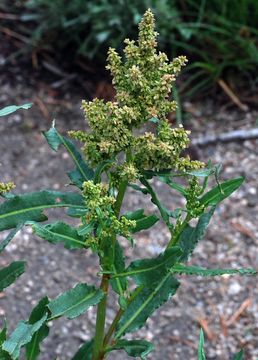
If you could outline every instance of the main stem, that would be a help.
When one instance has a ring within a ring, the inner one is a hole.
[[[106,312],[107,300],[109,285],[109,274],[103,274],[101,283],[100,287],[104,294],[103,299],[98,303],[97,313],[95,333],[93,348],[93,360],[103,360],[105,355],[104,350],[104,336],[105,328]],[[125,193],[128,183],[127,181],[124,181],[120,184],[114,207],[114,212],[118,219],[120,211]]]
[[[95,333],[93,351],[93,360],[99,360],[104,359],[103,346],[104,335],[105,325],[106,311],[107,299],[109,283],[109,277],[107,274],[103,274],[101,283],[100,287],[101,289],[104,293],[104,295],[102,299],[98,305],[97,312],[96,326]]]

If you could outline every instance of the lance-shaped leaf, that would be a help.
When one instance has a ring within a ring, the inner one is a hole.
[[[239,275],[256,275],[257,271],[256,270],[251,268],[229,269],[206,269],[201,267],[195,266],[188,266],[181,264],[176,264],[171,268],[170,272],[172,273],[181,274],[191,275],[202,276],[220,276],[225,274],[232,275],[238,274]]]
[[[181,262],[183,262],[187,260],[191,255],[199,241],[203,238],[204,235],[215,209],[213,206],[209,211],[201,215],[196,226],[197,227],[193,227],[187,224],[187,225],[180,234],[178,242],[178,246],[182,249],[183,253],[182,257],[181,258]]]
[[[103,293],[101,289],[97,289],[93,286],[90,286],[86,284],[77,284],[75,287],[60,295],[55,299],[51,301],[48,305],[48,307],[51,312],[51,319],[56,318],[63,316],[67,317],[68,319],[72,319],[82,314],[91,306],[98,304],[103,297]]]
[[[20,275],[24,273],[26,263],[23,261],[15,261],[6,267],[1,269],[0,272],[0,291],[12,284]]]
[[[60,145],[63,145],[68,153],[72,159],[76,167],[76,169],[68,173],[68,177],[69,176],[73,184],[81,188],[84,181],[91,180],[94,176],[94,172],[86,163],[83,159],[81,154],[76,147],[72,141],[65,137],[60,134],[56,129],[53,122],[53,126],[47,131],[43,133],[48,143],[53,150],[57,151]]]
[[[149,216],[144,215],[144,210],[142,209],[138,209],[138,210],[124,214],[123,217],[124,217],[130,220],[135,220],[136,222],[136,226],[130,231],[133,233],[135,233],[139,231],[147,229],[153,226],[159,219],[156,215],[147,215]]]
[[[93,341],[91,340],[92,341],[88,341],[82,345],[76,353],[72,358],[71,360],[92,360],[92,353]]]
[[[239,351],[237,354],[235,354],[232,360],[244,360],[244,350]]]
[[[18,359],[19,357],[21,347],[25,345],[30,342],[33,336],[45,323],[47,319],[47,314],[45,314],[41,319],[33,324],[29,324],[23,321],[19,321],[18,325],[9,338],[3,343],[2,348],[4,351],[8,352],[12,359]]]
[[[129,276],[133,278],[138,285],[142,284],[148,286],[150,286],[158,282],[168,273],[175,263],[179,260],[182,253],[179,247],[174,247],[167,250],[162,254],[155,258],[137,260],[132,262],[129,266],[124,273],[117,274],[114,278],[119,277]]]
[[[26,345],[26,354],[27,360],[33,360],[37,359],[40,353],[40,343],[47,337],[49,332],[49,328],[45,322],[40,328],[40,329],[36,331],[32,337],[31,341]],[[34,324],[40,320],[45,314],[48,314],[48,308],[46,307],[49,302],[48,298],[44,296],[39,302],[33,310],[30,315],[28,323],[33,325]]]
[[[142,359],[146,359],[146,356],[154,349],[154,345],[151,343],[145,340],[132,340],[120,339],[112,346],[107,349],[108,352],[115,350],[125,350],[128,355],[134,357],[139,357]]]
[[[36,234],[43,239],[55,244],[60,242],[64,243],[64,247],[68,249],[86,248],[85,242],[83,236],[78,235],[77,229],[63,222],[57,222],[53,224],[42,225],[35,223],[27,223],[32,225],[32,227],[35,233]]]
[[[30,103],[26,103],[28,104],[19,105],[21,106],[11,105],[6,107],[0,110],[0,116],[5,116],[10,114],[20,109],[28,109],[34,104]]]
[[[171,180],[169,177],[165,176],[159,176],[159,180],[168,185],[168,186],[182,194],[183,196],[187,195],[187,192],[183,186]]]
[[[10,231],[6,238],[0,243],[0,252],[2,252],[9,243],[15,236],[20,229],[22,228],[23,224],[18,224],[16,228]]]
[[[156,205],[160,212],[161,216],[163,220],[170,230],[171,231],[173,230],[173,226],[170,224],[170,220],[169,220],[171,213],[159,200],[154,190],[146,179],[142,178],[140,179],[142,183],[146,188],[147,192],[151,195],[151,201]]]
[[[244,177],[240,177],[230,180],[228,180],[215,187],[211,190],[204,194],[200,199],[200,203],[206,206],[206,207],[212,205],[216,205],[223,200],[228,197],[235,191],[239,188],[244,181]]]
[[[200,332],[198,348],[198,360],[206,360],[206,358],[204,350],[204,334],[202,329],[201,328]]]
[[[0,336],[0,360],[12,360],[10,356],[7,352],[2,349],[2,345],[7,338],[7,328],[6,323],[5,323],[3,328],[1,329]]]
[[[125,264],[123,251],[118,241],[116,241],[115,246],[114,256],[113,267],[113,273],[116,274],[121,273],[125,271]],[[110,282],[112,287],[114,291],[120,295],[124,295],[123,294],[127,288],[127,281],[126,277],[118,277],[117,278],[113,278]]]
[[[45,191],[34,192],[16,196],[7,200],[0,205],[0,231],[16,227],[20,224],[29,221],[35,221],[39,222],[44,221],[48,218],[43,212],[43,211],[50,208],[66,207],[73,208],[85,208],[83,197],[79,194],[70,192],[64,193],[61,192],[44,190]]]
[[[120,338],[123,334],[135,331],[145,325],[147,318],[152,315],[155,310],[162,305],[173,295],[174,295],[180,283],[168,273],[164,278],[160,279],[159,283],[157,283],[152,287],[140,287],[138,293],[135,297],[129,304],[121,318],[118,324],[117,329],[115,336],[115,340],[116,339]]]

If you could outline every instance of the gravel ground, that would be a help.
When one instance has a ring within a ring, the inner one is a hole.
[[[220,360],[231,359],[233,354],[244,346],[246,350],[246,360],[258,360],[258,296],[257,281],[255,277],[224,276],[220,278],[205,278],[180,276],[181,286],[176,296],[150,318],[140,336],[154,342],[155,350],[147,359],[196,360],[198,337],[200,324],[205,327],[207,360]],[[85,124],[80,109],[80,100],[77,95],[67,96],[63,102],[50,105],[50,96],[43,90],[35,94],[35,90],[23,84],[12,87],[6,83],[1,83],[0,107],[13,103],[19,104],[33,99],[36,94],[47,107],[35,106],[29,111],[23,111],[2,119],[0,123],[1,181],[13,181],[17,184],[16,193],[43,189],[65,189],[67,178],[64,174],[72,165],[64,150],[53,153],[39,132],[49,128],[51,124],[47,117],[56,118],[57,128],[61,131],[84,128]],[[258,160],[258,140],[212,145],[198,150],[200,160],[206,161],[210,158],[213,163],[223,163],[222,179],[243,175],[247,178],[245,184],[218,208],[204,240],[199,245],[190,263],[208,267],[258,267],[258,228],[257,224]],[[97,268],[97,258],[89,252],[68,251],[58,246],[54,246],[33,236],[30,228],[26,228],[17,235],[0,259],[0,265],[3,266],[14,260],[27,260],[27,271],[17,282],[0,295],[0,315],[7,318],[11,331],[20,319],[27,319],[32,307],[45,294],[52,298],[79,282],[98,283],[99,279],[95,276]],[[70,358],[80,344],[91,338],[95,319],[95,309],[90,309],[87,314],[71,321],[58,320],[51,327],[51,335],[44,343],[44,351],[40,358],[44,360],[58,359],[65,360]],[[240,114],[238,110],[222,111],[209,102],[202,105],[186,104],[191,118],[188,124],[193,130],[192,137],[243,128],[251,128],[257,126],[258,113],[254,111]],[[126,246],[128,261],[133,257],[147,257],[157,255],[162,249],[168,237],[167,230],[159,224],[150,233],[146,231],[137,236],[137,245],[134,252]],[[132,190],[127,193],[127,209],[143,207],[150,213],[154,208],[148,197],[140,198]],[[157,190],[165,203],[172,208],[180,203],[180,199],[171,191],[156,183]],[[115,360],[128,359],[124,353],[116,352],[110,358]],[[109,320],[114,316],[114,302],[112,298],[108,312]],[[61,216],[61,212],[49,215],[54,218]]]

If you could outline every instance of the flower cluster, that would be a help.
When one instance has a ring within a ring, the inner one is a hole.
[[[131,240],[131,235],[130,237],[131,230],[136,225],[135,221],[129,220],[125,217],[117,218],[114,213],[113,206],[115,202],[115,197],[108,195],[108,187],[104,184],[99,183],[95,184],[91,181],[86,181],[83,185],[83,194],[88,210],[85,221],[87,223],[96,224],[97,227],[92,226],[92,231],[96,233],[92,234],[89,234],[86,241],[88,246],[94,247],[98,248],[97,243],[99,245],[103,239],[107,238],[111,238],[116,235],[120,235]]]
[[[13,182],[4,183],[0,182],[0,195],[8,192],[14,188],[15,186]]]
[[[191,217],[192,218],[196,218],[200,216],[203,212],[205,208],[205,205],[201,204],[199,200],[199,196],[201,195],[202,191],[202,187],[199,185],[198,178],[194,176],[193,178],[189,179],[189,185],[187,189],[186,188],[187,192],[186,199],[187,200],[186,207],[188,213]]]
[[[91,129],[89,133],[81,131],[71,131],[70,135],[84,143],[83,150],[85,155],[92,167],[105,160],[113,160],[120,153],[131,153],[130,163],[115,169],[116,178],[137,178],[139,172],[149,169],[154,170],[169,168],[183,171],[187,169],[198,169],[204,164],[180,156],[181,151],[186,148],[189,142],[188,133],[182,127],[172,129],[166,119],[168,113],[176,110],[176,102],[170,99],[172,85],[177,75],[186,62],[186,58],[182,56],[176,58],[170,63],[165,53],[157,52],[157,34],[155,30],[154,17],[149,9],[144,15],[139,27],[139,37],[137,41],[126,39],[124,53],[125,57],[124,61],[114,49],[110,49],[108,53],[108,63],[107,67],[113,77],[113,82],[116,92],[114,102],[105,102],[96,98],[90,102],[83,101],[82,106]],[[140,136],[135,135],[134,129],[139,128],[155,116],[158,123],[156,133],[146,133]]]

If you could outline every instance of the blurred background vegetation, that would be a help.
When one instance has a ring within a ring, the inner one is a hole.
[[[44,53],[57,59],[67,61],[71,64],[79,58],[87,59],[89,63],[104,68],[107,50],[110,45],[121,51],[123,38],[135,38],[137,33],[137,25],[144,11],[150,6],[156,15],[160,49],[166,51],[171,57],[182,54],[188,56],[189,64],[184,72],[179,85],[180,91],[189,97],[193,95],[211,92],[217,88],[221,88],[228,93],[238,94],[243,89],[254,92],[258,85],[257,71],[258,67],[258,0],[252,0],[115,0],[30,0],[16,1],[0,0],[0,15],[2,33],[8,29],[10,34],[24,40],[24,46],[12,56],[37,55],[37,60]]]

